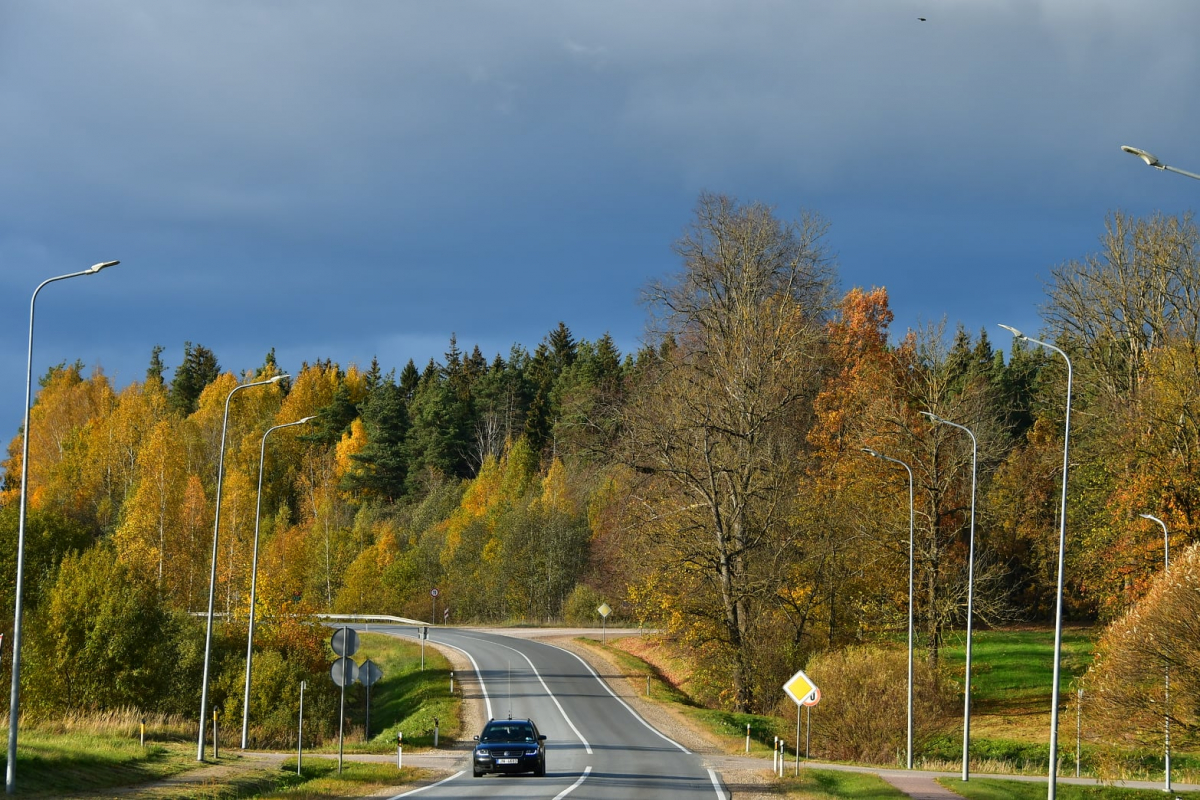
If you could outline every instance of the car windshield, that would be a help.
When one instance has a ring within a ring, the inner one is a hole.
[[[527,723],[504,723],[502,724],[493,724],[486,726],[480,738],[481,742],[534,742],[535,738],[532,726]]]

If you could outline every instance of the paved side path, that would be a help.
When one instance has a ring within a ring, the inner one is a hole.
[[[962,796],[937,783],[936,777],[951,776],[953,773],[936,773],[916,771],[908,771],[880,770],[877,774],[887,782],[904,793],[917,800],[959,800]]]

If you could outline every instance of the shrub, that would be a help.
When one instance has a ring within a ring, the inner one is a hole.
[[[821,701],[811,714],[813,754],[828,759],[884,764],[893,763],[905,753],[907,722],[907,651],[864,646],[817,655],[809,661],[806,672],[821,689]],[[947,728],[949,721],[947,713],[954,699],[950,688],[927,662],[921,660],[914,664],[914,751]]]
[[[598,613],[596,609],[604,602],[604,598],[594,589],[584,584],[577,584],[568,597],[563,607],[563,615],[566,622],[575,625],[588,625],[595,624],[598,620]]]

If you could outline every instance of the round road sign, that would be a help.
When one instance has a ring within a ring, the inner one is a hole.
[[[331,676],[336,685],[341,686],[346,686],[352,684],[358,679],[359,673],[359,667],[350,657],[343,657],[334,661],[331,668]]]

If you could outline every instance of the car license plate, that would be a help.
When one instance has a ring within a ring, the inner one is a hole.
[[[496,761],[497,764],[504,765],[515,765],[518,763],[518,759],[514,758],[498,758]]]

